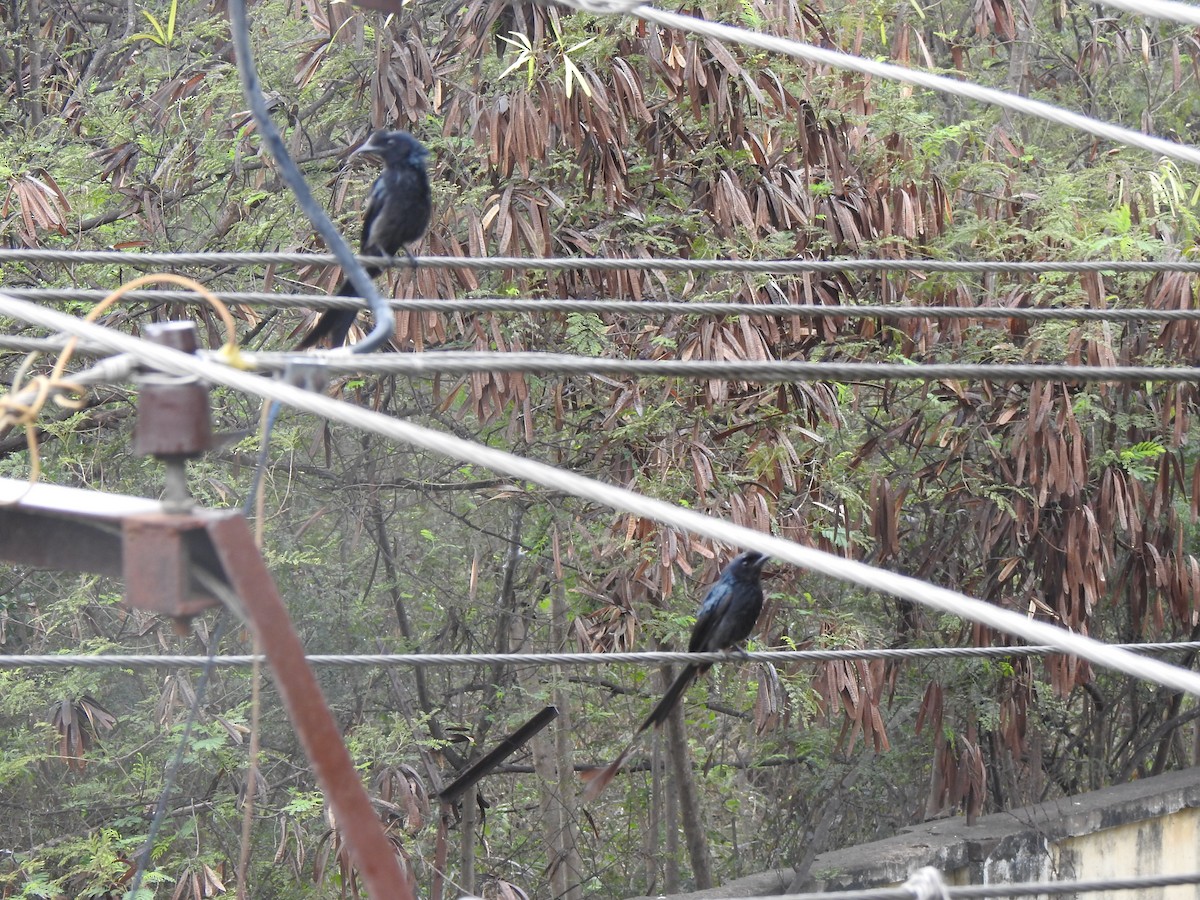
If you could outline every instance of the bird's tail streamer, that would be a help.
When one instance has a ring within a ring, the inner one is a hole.
[[[642,734],[651,726],[658,727],[665,721],[693,681],[710,667],[689,664],[673,682],[635,733],[628,744],[615,760],[607,766],[588,769],[580,772],[580,777],[587,785],[582,797],[583,802],[589,802],[597,798],[615,777],[639,741]]]

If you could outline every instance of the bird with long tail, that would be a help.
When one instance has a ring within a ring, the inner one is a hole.
[[[688,647],[688,652],[714,652],[730,650],[748,638],[755,626],[763,606],[764,597],[760,581],[763,566],[768,558],[757,551],[746,551],[737,556],[725,567],[716,583],[710,589],[699,609]],[[585,802],[596,798],[613,779],[637,744],[642,734],[652,726],[658,727],[665,721],[691,684],[710,669],[712,663],[689,663],[667,690],[635,733],[623,751],[608,766],[584,771],[580,775],[587,784],[583,797]]]
[[[379,130],[350,155],[371,154],[383,159],[384,168],[373,184],[367,199],[361,238],[361,254],[391,257],[402,250],[415,269],[416,263],[406,245],[418,240],[428,227],[432,210],[431,191],[424,163],[430,152],[407,131]],[[334,348],[343,345],[356,318],[358,309],[327,309],[295,349],[306,349],[326,338]],[[338,296],[357,296],[357,290],[348,278],[344,278],[337,292]],[[367,276],[375,278],[381,270],[373,265],[366,268]]]

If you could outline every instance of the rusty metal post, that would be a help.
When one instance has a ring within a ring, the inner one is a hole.
[[[151,373],[141,377],[134,451],[159,458],[166,466],[165,502],[0,479],[0,559],[34,565],[123,576],[128,604],[173,616],[178,626],[222,598],[232,605],[237,597],[267,657],[285,707],[331,809],[354,862],[374,900],[413,900],[414,892],[364,788],[273,581],[243,515],[233,510],[196,510],[186,488],[185,462],[213,446],[207,386],[197,379]],[[153,340],[191,353],[197,348],[194,324],[174,321],[147,328]]]
[[[285,706],[336,819],[337,824],[372,898],[402,900],[413,900],[413,891],[373,808],[314,675],[305,658],[302,645],[244,519],[240,516],[212,521],[207,529],[225,573],[242,601],[256,635],[268,659]]]
[[[187,514],[169,514],[154,500],[0,478],[0,560],[39,567],[94,572],[124,578],[127,604],[184,620],[217,603],[205,584],[224,584],[218,595],[236,594],[265,652],[286,710],[372,898],[391,900],[413,900],[413,890],[363,786],[285,608],[244,517],[235,510],[197,510]]]

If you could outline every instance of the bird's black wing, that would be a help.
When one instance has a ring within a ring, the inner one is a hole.
[[[395,249],[388,250],[381,242],[382,234],[375,234],[375,224],[379,218],[382,209],[386,206],[389,193],[386,184],[388,174],[386,170],[374,182],[368,196],[364,212],[360,246],[362,255],[394,255]],[[377,269],[372,275],[377,274]]]
[[[427,175],[422,168],[406,164],[398,166],[389,166],[373,185],[364,216],[363,239],[363,251],[392,257],[407,244],[420,238],[428,225],[431,213],[431,201]]]
[[[699,609],[689,643],[689,652],[699,652],[726,649],[712,644],[714,633],[720,630],[717,626],[727,611],[734,594],[734,587],[729,578],[723,575],[709,591]]]

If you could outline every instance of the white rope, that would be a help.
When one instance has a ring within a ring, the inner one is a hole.
[[[142,340],[0,293],[0,314],[82,337],[118,352],[126,352],[167,373],[196,376],[356,428],[539,485],[739,547],[750,548],[792,564],[878,592],[891,594],[1019,637],[1033,644],[1042,644],[1157,684],[1200,696],[1200,674],[1126,651],[990,604],[961,593],[833,555],[544,464],[400,420],[280,382],[253,375]]]
[[[914,900],[949,900],[946,885],[939,870],[931,866],[927,866],[919,869],[911,874],[905,882],[904,887],[912,891],[915,896]]]
[[[728,43],[743,44],[836,68],[854,71],[871,76],[908,83],[1029,115],[1077,129],[1104,139],[1200,166],[1200,150],[1086,116],[1044,102],[959,80],[822,48],[796,41],[667,11],[648,5],[639,5],[612,0],[563,0],[567,5],[597,13],[625,12],[657,24],[714,38]]]
[[[1195,25],[1200,25],[1200,7],[1168,0],[1101,0],[1102,4],[1131,12],[1148,17]]]

